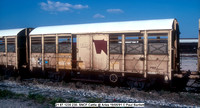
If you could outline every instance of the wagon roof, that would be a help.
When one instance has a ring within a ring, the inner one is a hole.
[[[17,36],[18,33],[24,29],[26,28],[19,28],[17,29],[12,29],[0,30],[0,38],[4,36]]]
[[[173,29],[173,23],[175,19],[160,19],[156,20],[149,20],[131,21],[114,22],[98,23],[80,24],[68,25],[50,26],[38,27],[33,30],[30,34],[32,35],[41,34],[47,34],[64,33],[70,33],[74,34],[79,33],[98,33],[105,32],[126,31],[130,31],[147,30],[158,30],[169,29]]]

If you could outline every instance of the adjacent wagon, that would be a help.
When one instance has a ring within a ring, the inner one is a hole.
[[[200,71],[200,18],[199,20],[199,31],[198,44],[197,57],[198,55],[198,64],[197,69],[199,73]]]
[[[21,69],[21,67],[28,67],[29,63],[28,57],[29,59],[28,52],[28,47],[29,37],[28,39],[29,34],[32,29],[33,28],[19,28],[21,29],[16,29],[0,30],[0,64],[1,72],[5,71],[6,73],[13,74],[13,72],[19,72],[17,71]]]

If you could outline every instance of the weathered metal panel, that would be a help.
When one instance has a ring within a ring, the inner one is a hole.
[[[58,62],[57,60],[58,65],[58,69],[72,69],[71,59],[72,59],[71,53],[59,53],[57,54],[57,58]]]
[[[59,71],[59,69],[65,69],[67,70],[72,69],[72,36],[68,34],[57,34],[56,40],[57,38],[56,45],[57,43],[56,47],[56,51],[57,55],[56,58],[57,62],[56,66],[57,66],[56,70]]]
[[[108,70],[109,68],[108,64],[109,62],[109,57],[107,51],[108,40],[109,36],[106,34],[95,34],[97,35],[93,35],[93,39],[92,42],[93,44],[92,49],[93,47],[92,53],[92,57],[93,69],[96,70]]]
[[[78,65],[77,63],[78,67],[76,68],[81,69],[90,69],[92,68],[91,57],[92,53],[91,52],[92,47],[91,40],[92,42],[91,37],[90,35],[77,35],[77,59]]]
[[[56,54],[54,53],[44,53],[44,68],[56,68]]]
[[[144,55],[125,55],[125,71],[127,72],[142,73],[144,72]]]
[[[30,68],[32,71],[33,67],[42,68],[42,54],[40,53],[32,53],[30,59]]]
[[[1,52],[0,55],[0,65],[2,65],[6,66],[7,62],[6,52],[5,54],[5,52]]]
[[[104,34],[94,34],[90,35],[77,35],[77,49],[78,53],[77,54],[78,68],[81,69],[85,69],[102,70],[108,70],[109,68],[108,63],[109,65],[109,60],[107,51],[108,39],[108,35]]]
[[[167,74],[168,72],[168,62],[169,60],[168,55],[148,55],[147,58],[147,70],[148,74]]]
[[[8,65],[15,66],[16,66],[16,53],[7,53],[7,59]]]
[[[113,71],[122,72],[122,54],[110,54],[110,71]]]

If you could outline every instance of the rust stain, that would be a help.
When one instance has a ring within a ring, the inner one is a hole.
[[[94,44],[95,44],[96,52],[97,54],[101,54],[101,50],[103,50],[107,56],[107,41],[101,40],[93,40]]]
[[[71,69],[72,68],[71,61],[71,54],[69,53],[65,54],[67,53],[59,53],[57,56],[58,59],[57,60],[58,64],[58,68],[61,69]]]

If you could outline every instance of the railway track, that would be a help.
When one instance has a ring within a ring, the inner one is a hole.
[[[186,87],[185,86],[186,91],[191,92],[193,92],[200,93],[200,79],[193,79],[189,80],[189,81]]]
[[[78,77],[71,77],[66,81],[69,82],[79,82],[77,81],[86,82],[92,84],[103,84],[108,85],[112,87],[121,87],[126,89],[130,89],[134,88],[134,89],[147,91],[150,90],[163,90],[185,92],[190,92],[199,93],[200,91],[200,77],[198,73],[197,72],[193,72],[187,71],[189,72],[184,71],[180,72],[185,74],[177,74],[176,77],[184,78],[184,77],[186,78],[182,81],[181,79],[177,84],[185,83],[183,81],[187,81],[185,86],[177,89],[176,85],[174,86],[169,87],[169,85],[166,85],[165,87],[165,83],[158,83],[163,81],[161,81],[156,79],[150,81],[150,80],[139,78],[135,78],[129,77],[125,79],[118,79],[118,82],[114,83],[109,81],[109,78],[107,78],[107,79],[101,76],[102,77],[90,79],[92,78],[90,77],[86,78],[85,76],[84,78]],[[60,82],[64,80],[65,82],[65,79],[63,79],[63,75],[55,74],[56,75],[51,74],[51,77],[46,77],[47,79],[46,79],[43,77],[39,77],[44,79],[42,80],[44,81],[49,79],[49,80],[53,82]],[[30,81],[35,78],[38,78],[36,77],[32,77],[30,78],[30,75],[20,79],[23,81]],[[9,75],[5,74],[4,77],[6,78],[8,78],[12,75]],[[177,80],[173,81],[176,82],[176,81]],[[27,78],[28,76],[29,78]],[[183,76],[184,75],[186,76]]]
[[[163,106],[180,107],[194,105],[198,106],[200,105],[199,100],[200,94],[195,93],[183,92],[178,92],[162,91],[164,90],[158,91],[153,90],[149,91],[140,91],[136,89],[132,88],[122,87],[113,87],[103,84],[99,84],[97,85],[93,83],[86,83],[74,81],[66,83],[64,82],[51,81],[48,79],[38,79],[32,78],[30,79],[25,79],[21,81],[12,80],[12,79],[8,80],[4,80],[0,81],[0,89],[4,89],[19,93],[27,94],[32,93],[40,94],[45,96],[54,97],[60,97],[64,99],[68,102],[72,101],[72,100],[76,102],[88,102],[92,100],[95,102],[144,102],[146,106],[152,106],[154,107],[159,106]],[[198,100],[196,100],[192,99],[187,102],[189,103],[184,103],[186,98],[187,99],[188,99],[190,95],[195,98]]]
[[[196,93],[200,93],[200,82],[199,75],[196,74],[196,72],[190,72],[191,74],[187,77],[189,78],[188,81],[184,87],[185,88],[178,89],[180,88],[173,88],[168,86],[170,85],[163,85],[163,83],[157,83],[160,81],[150,81],[152,82],[145,80],[147,79],[126,79],[127,81],[120,82],[114,83],[106,81],[106,79],[103,80],[101,79],[94,80],[82,78],[72,78],[69,80],[67,80],[67,83],[71,83],[82,82],[86,84],[91,84],[96,85],[98,84],[113,87],[120,87],[120,89],[128,90],[133,89],[135,89],[144,91],[159,90],[157,91],[163,90],[175,92],[187,92]],[[47,82],[48,80],[55,83],[66,82],[59,79],[61,78],[57,79],[56,78],[50,79],[39,79],[39,81],[36,77],[37,81],[41,84],[44,84],[46,80]],[[22,79],[22,81],[27,81],[29,82],[34,81],[32,80],[36,78],[29,78],[25,79]]]

